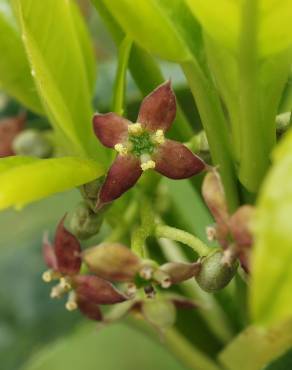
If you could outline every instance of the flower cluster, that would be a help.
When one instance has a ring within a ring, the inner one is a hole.
[[[114,113],[100,114],[95,114],[93,120],[94,130],[97,137],[104,146],[115,149],[118,154],[107,174],[106,178],[100,190],[97,208],[118,198],[136,183],[144,171],[152,169],[167,177],[174,179],[181,179],[188,178],[203,171],[206,167],[204,161],[194,154],[185,146],[177,141],[169,140],[165,138],[165,134],[172,124],[175,118],[176,112],[176,99],[172,89],[170,82],[166,82],[157,88],[143,100],[140,109],[136,123],[133,123],[126,119]]]
[[[193,308],[197,306],[193,301],[172,293],[155,295],[158,287],[165,289],[173,285],[194,277],[200,271],[200,263],[168,263],[158,266],[153,260],[143,260],[122,244],[116,243],[106,243],[81,251],[81,247],[77,238],[64,227],[64,217],[57,227],[53,246],[45,237],[43,244],[43,251],[44,259],[49,269],[43,275],[43,279],[46,283],[57,279],[58,283],[51,290],[51,298],[59,298],[68,293],[66,307],[70,312],[78,308],[84,315],[93,320],[108,322],[116,320],[129,312],[139,312],[148,321],[158,329],[162,330],[171,325],[175,319],[175,307]],[[120,304],[112,310],[103,315],[100,305],[115,305]],[[82,263],[85,267],[86,273],[81,272]],[[119,284],[118,289],[113,284]]]

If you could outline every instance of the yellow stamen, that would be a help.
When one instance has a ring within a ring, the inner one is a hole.
[[[141,124],[139,123],[136,123],[128,125],[128,132],[133,135],[138,135],[142,133],[143,129]]]
[[[51,291],[50,296],[52,298],[59,298],[66,292],[62,286],[61,284],[57,284],[59,285],[54,286]]]
[[[141,168],[144,172],[145,171],[149,169],[154,169],[155,167],[155,162],[152,160],[148,160],[148,161],[141,163]]]
[[[119,143],[115,145],[114,148],[120,155],[124,155],[128,154],[128,148],[123,145],[124,144]]]
[[[78,307],[76,300],[76,296],[75,292],[70,292],[68,299],[65,305],[65,306],[68,311],[73,311],[77,309]]]
[[[161,143],[162,145],[165,141],[164,133],[163,130],[160,129],[156,131],[152,137],[153,142],[160,145]]]
[[[67,279],[67,278],[62,277],[60,280],[60,286],[66,291],[67,291],[71,289],[71,285]]]
[[[51,282],[53,279],[52,274],[52,270],[47,270],[49,271],[45,271],[42,275],[42,280],[47,283]]]

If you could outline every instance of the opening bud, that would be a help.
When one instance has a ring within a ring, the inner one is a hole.
[[[227,286],[234,276],[237,270],[238,265],[238,261],[231,261],[227,264],[225,261],[224,251],[218,250],[211,254],[201,259],[201,268],[199,272],[195,277],[198,284],[204,291],[212,293],[220,290]]]

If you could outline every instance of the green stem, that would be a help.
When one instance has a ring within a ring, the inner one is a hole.
[[[196,348],[187,341],[177,330],[173,329],[169,329],[166,333],[164,338],[167,346],[168,346],[172,353],[176,355],[176,357],[180,359],[182,363],[190,369],[197,370],[220,370],[221,368],[214,362],[203,353]]]
[[[133,42],[130,37],[126,36],[119,46],[119,50],[118,65],[117,69],[115,82],[114,87],[113,102],[112,107],[113,105],[113,112],[114,112],[120,115],[124,114],[125,93],[126,89],[126,77],[128,66],[129,59]]]
[[[185,231],[172,227],[164,225],[157,225],[155,231],[155,235],[159,238],[166,238],[180,242],[188,246],[194,250],[199,256],[205,256],[209,254],[212,249],[206,246],[202,241],[191,234]]]
[[[120,223],[104,241],[105,242],[113,242],[121,240],[128,232],[129,226],[130,226],[137,215],[138,211],[138,205],[137,201],[132,201],[126,210],[123,218],[120,219]]]
[[[232,160],[232,156],[230,143],[230,139],[228,135],[228,127],[222,108],[220,100],[211,80],[202,71],[196,60],[195,59],[182,63],[182,67],[187,79],[197,104],[204,128],[207,136],[212,158],[215,165],[219,165],[223,183],[225,188],[226,194],[228,194],[228,203],[230,211],[234,211],[238,205],[238,199],[237,186],[235,172]]]
[[[187,296],[194,299],[198,299],[202,304],[202,310],[199,306],[198,312],[205,321],[210,329],[222,343],[227,343],[232,339],[233,335],[227,316],[218,303],[213,295],[207,293],[200,289],[194,280],[189,280],[180,284],[181,288]],[[181,248],[173,241],[166,239],[160,239],[159,244],[167,260],[174,262],[188,262]]]
[[[243,185],[251,192],[256,192],[263,177],[269,165],[269,154],[270,150],[269,141],[267,138],[267,133],[271,129],[265,125],[264,132],[260,121],[258,76],[257,53],[257,41],[256,37],[257,33],[258,0],[244,0],[242,7],[242,13],[240,39],[239,54],[238,62],[239,68],[240,113],[241,152],[239,177]]]

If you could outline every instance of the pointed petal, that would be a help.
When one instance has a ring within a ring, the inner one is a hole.
[[[117,243],[105,243],[95,247],[86,249],[83,254],[83,261],[88,265],[89,269],[100,277],[107,280],[123,282],[132,281],[139,270],[140,266],[140,260],[129,248]]]
[[[57,228],[55,239],[55,252],[57,260],[58,267],[58,271],[64,274],[69,275],[73,275],[79,272],[81,265],[81,249],[80,244],[77,238],[67,230],[64,226],[64,222],[65,216],[60,222]]]
[[[111,167],[108,173],[99,195],[99,202],[102,204],[110,202],[118,198],[135,184],[141,175],[142,174],[142,170],[140,166],[140,161],[132,155],[118,155]]]
[[[93,303],[89,300],[81,296],[80,296],[78,297],[77,298],[77,304],[80,311],[87,317],[92,320],[98,321],[102,321],[103,317],[101,311],[99,307],[96,303]]]
[[[12,149],[12,144],[14,139],[24,128],[25,121],[26,119],[26,114],[22,114],[16,117],[6,118],[5,118],[0,121],[0,157],[4,157],[9,156],[14,154],[13,147]]]
[[[199,157],[195,155],[186,147],[182,144],[178,142],[171,140],[166,140],[165,143],[159,146],[154,158],[155,164],[155,170],[165,176],[174,179],[181,179],[188,178],[194,175],[199,173],[204,170],[206,165]]]
[[[45,234],[43,238],[42,251],[44,260],[47,266],[51,269],[55,271],[57,271],[58,267],[57,266],[57,261],[53,245],[49,242],[47,234]]]
[[[108,147],[113,148],[116,144],[121,143],[127,138],[128,134],[128,126],[131,122],[124,118],[114,113],[107,113],[105,114],[95,114],[93,118],[93,125],[94,131],[97,137],[104,146]]]
[[[175,118],[176,112],[176,99],[173,91],[171,86],[171,82],[167,80],[167,82],[159,86],[142,101],[137,121],[149,130],[154,131],[161,129],[166,132],[170,127]]]
[[[174,262],[169,262],[164,264],[158,269],[164,272],[170,277],[172,285],[173,284],[177,284],[181,282],[189,279],[193,277],[200,272],[201,264],[198,262],[190,263]]]
[[[251,246],[253,239],[251,227],[251,222],[254,215],[255,210],[253,206],[248,205],[244,205],[239,208],[231,217],[229,223],[230,227],[230,231],[235,241],[238,246]]]
[[[96,304],[113,304],[122,302],[128,299],[121,293],[111,284],[107,281],[96,276],[90,275],[79,275],[75,277],[74,282],[76,285],[76,291],[77,297],[81,297],[84,299]]]

